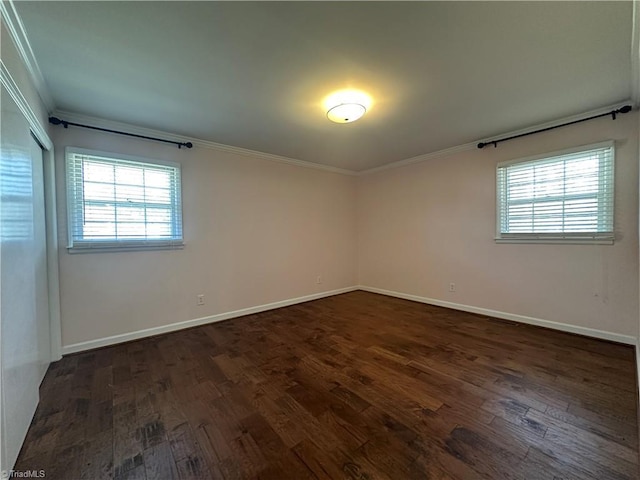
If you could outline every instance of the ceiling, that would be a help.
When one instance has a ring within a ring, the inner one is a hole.
[[[632,2],[211,2],[203,1],[91,2],[31,1],[15,3],[50,93],[58,109],[349,170],[360,171],[621,102],[631,99],[631,70]],[[356,88],[366,91],[374,100],[364,118],[352,124],[333,124],[327,119],[322,100],[330,93],[341,88]]]

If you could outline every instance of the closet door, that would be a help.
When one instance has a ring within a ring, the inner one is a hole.
[[[31,135],[28,123],[6,90],[2,88],[1,108],[0,203],[0,351],[1,421],[0,438],[2,471],[13,467],[39,400],[39,386],[50,360],[50,334],[47,277],[46,241],[42,151]]]

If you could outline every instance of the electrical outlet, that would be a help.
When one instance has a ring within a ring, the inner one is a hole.
[[[322,284],[322,278],[320,275],[318,277],[317,275],[316,284]]]
[[[455,292],[456,290],[456,284],[452,282],[452,283],[449,284],[449,292]]]
[[[200,306],[205,305],[205,298],[204,294],[198,294],[197,297],[197,305]]]

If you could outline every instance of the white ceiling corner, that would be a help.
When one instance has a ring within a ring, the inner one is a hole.
[[[358,175],[353,171],[329,166],[271,154],[213,142],[197,138],[185,136],[163,131],[141,127],[123,122],[112,121],[101,118],[60,110],[55,110],[52,115],[63,120],[88,126],[113,130],[132,134],[158,138],[176,142],[190,142],[196,147],[246,156],[293,165],[347,175]],[[83,128],[81,127],[69,126],[69,128]]]
[[[451,155],[466,151],[477,149],[480,141],[487,143],[491,143],[491,141],[500,141],[515,136],[524,135],[541,130],[558,127],[588,119],[595,116],[609,113],[622,107],[631,104],[629,100],[578,114],[531,126],[521,129],[503,133],[494,137],[479,139],[475,141],[434,152],[428,153],[407,159],[383,165],[375,168],[369,169],[359,172],[359,175],[366,175],[375,173],[386,170],[405,166]]]
[[[21,19],[15,8],[14,0],[0,0],[0,13],[4,19],[5,23],[37,91],[48,112],[52,112],[55,108],[55,103],[47,85],[27,36]]]

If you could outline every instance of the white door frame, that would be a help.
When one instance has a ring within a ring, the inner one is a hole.
[[[59,274],[58,243],[55,169],[53,144],[50,149],[43,150],[43,155],[45,199],[46,238],[47,260],[47,276],[48,284],[51,355],[51,362],[62,359],[61,323],[60,306]]]

